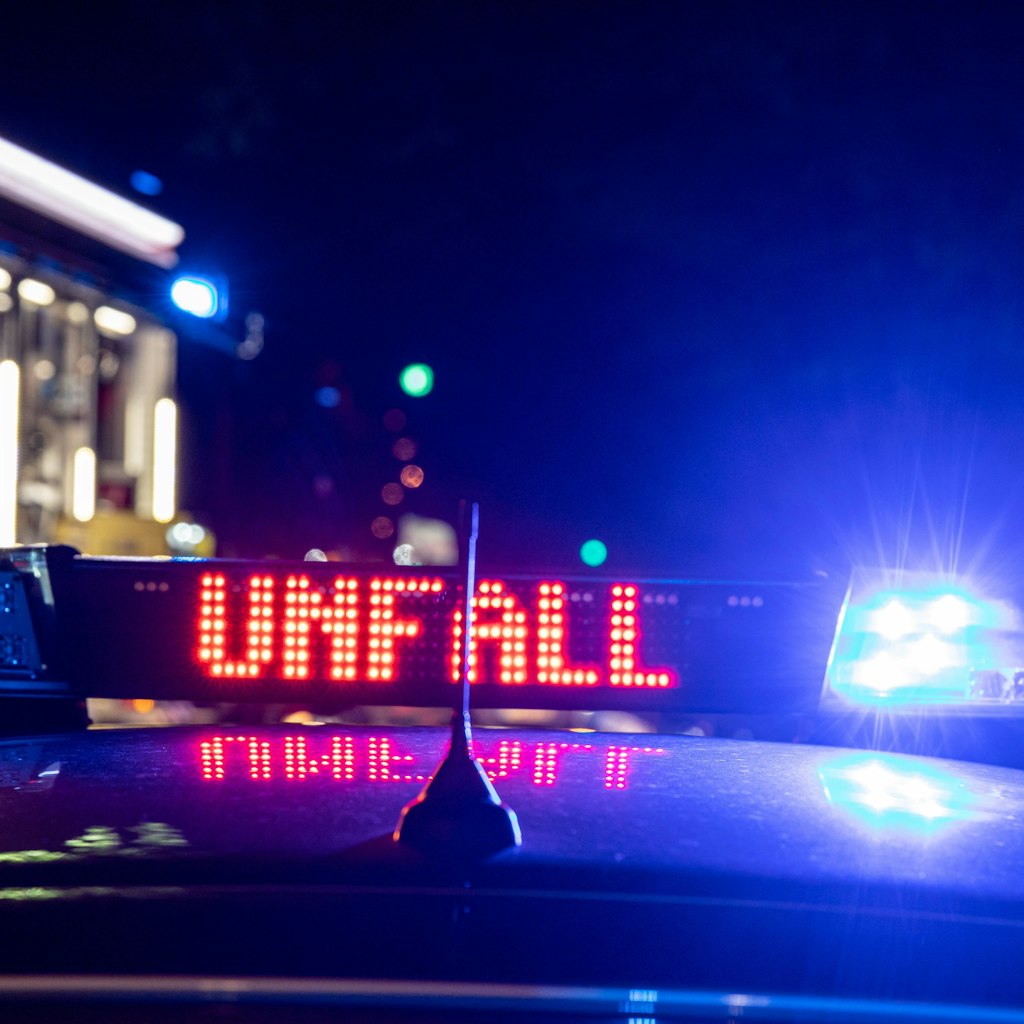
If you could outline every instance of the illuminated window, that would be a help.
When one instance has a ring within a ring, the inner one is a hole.
[[[638,650],[641,636],[638,612],[637,586],[617,583],[612,589],[610,628],[610,681],[613,686],[657,687],[663,688],[676,685],[674,674],[664,669],[651,670],[640,667],[638,660]]]
[[[479,660],[481,643],[495,643],[497,650],[497,679],[502,684],[521,684],[527,681],[526,645],[528,634],[525,612],[520,608],[517,597],[506,591],[501,581],[480,581],[472,603],[473,635],[469,648],[469,681],[473,683],[479,680],[480,673]],[[454,617],[451,663],[452,681],[460,680],[462,659],[463,613],[457,610]],[[490,621],[480,621],[479,612],[497,613]]]
[[[537,608],[537,679],[539,683],[594,686],[599,682],[599,673],[595,668],[569,665],[564,654],[568,645],[565,607],[566,603],[565,588],[561,582],[544,582],[539,585]]]

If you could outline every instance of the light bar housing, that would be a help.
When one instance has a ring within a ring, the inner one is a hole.
[[[82,557],[69,548],[22,548],[0,553],[0,578],[30,596],[32,621],[47,627],[37,638],[41,668],[0,664],[0,693],[59,692],[67,696],[139,697],[198,700],[442,706],[450,704],[461,658],[461,587],[459,571],[432,567],[356,566],[341,563],[208,561],[199,559],[114,559]],[[818,582],[641,580],[482,572],[477,583],[471,677],[475,706],[542,708],[776,712],[813,710],[837,605]]]

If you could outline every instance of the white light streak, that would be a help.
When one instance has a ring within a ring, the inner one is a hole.
[[[83,447],[76,450],[73,460],[72,511],[75,520],[86,522],[93,518],[95,511],[96,485],[96,456],[94,450],[88,447]]]
[[[184,238],[184,231],[179,225],[3,139],[0,139],[0,195],[106,243],[128,254],[163,267],[173,266],[177,259],[175,250]]]
[[[169,523],[175,516],[177,407],[173,400],[164,397],[156,403],[154,413],[153,484],[153,518],[158,522]]]
[[[11,360],[0,361],[0,546],[9,546],[16,543],[19,439],[20,378],[19,365]]]

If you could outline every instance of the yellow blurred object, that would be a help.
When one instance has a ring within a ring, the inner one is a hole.
[[[131,703],[134,711],[141,714],[148,714],[152,712],[156,705],[155,701],[151,699],[133,699]]]
[[[141,519],[132,513],[125,511],[97,510],[91,519],[86,522],[79,522],[61,517],[53,536],[56,543],[70,545],[85,554],[129,556],[134,557],[167,555],[166,525],[153,521]]]

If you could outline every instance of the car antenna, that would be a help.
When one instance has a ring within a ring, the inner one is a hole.
[[[470,654],[473,629],[473,602],[476,586],[476,547],[479,525],[479,505],[475,503],[462,505],[465,546],[465,583],[460,684],[457,688],[451,719],[451,737],[447,753],[420,794],[404,807],[393,835],[394,840],[429,853],[465,857],[485,857],[521,844],[521,834],[515,812],[501,801],[472,748],[470,708]]]

